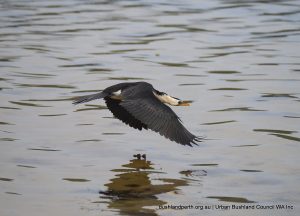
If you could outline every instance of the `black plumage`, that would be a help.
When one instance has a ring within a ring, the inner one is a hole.
[[[159,95],[164,94],[154,89],[151,84],[144,82],[136,82],[132,83],[122,83],[108,87],[101,92],[96,94],[79,97],[73,102],[76,104],[87,102],[95,99],[104,98],[108,108],[114,115],[117,118],[129,126],[139,130],[146,129],[150,129],[171,140],[183,145],[187,145],[192,146],[192,144],[196,144],[202,140],[200,138],[190,133],[182,124],[179,118],[170,107],[161,102],[155,95],[154,93]]]
[[[121,106],[120,105],[120,100],[111,99],[110,97],[105,97],[104,99],[106,103],[108,109],[112,112],[115,117],[119,119],[126,124],[133,128],[141,130],[144,128],[144,129],[148,129],[147,125],[143,124],[142,122],[138,120],[127,111],[126,110],[126,109]]]

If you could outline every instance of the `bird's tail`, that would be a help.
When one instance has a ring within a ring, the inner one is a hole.
[[[74,98],[73,104],[76,105],[82,103],[88,102],[96,99],[100,99],[106,97],[108,94],[104,92],[102,92],[98,93],[84,96],[81,96]]]

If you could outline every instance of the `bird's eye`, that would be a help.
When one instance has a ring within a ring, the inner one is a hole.
[[[161,95],[166,95],[166,93],[158,91],[156,91],[156,94]]]

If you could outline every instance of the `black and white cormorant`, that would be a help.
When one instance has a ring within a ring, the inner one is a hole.
[[[113,114],[117,118],[129,126],[139,130],[146,129],[150,129],[171,140],[183,145],[193,146],[191,145],[201,141],[201,138],[194,135],[187,130],[182,124],[179,118],[170,107],[164,104],[176,106],[190,106],[189,101],[183,101],[177,98],[170,96],[167,94],[154,89],[152,85],[146,82],[128,82],[126,83],[120,83],[109,87],[103,90],[102,92],[76,98],[73,104],[78,104],[87,102],[93,100],[103,98],[105,101],[108,108]]]

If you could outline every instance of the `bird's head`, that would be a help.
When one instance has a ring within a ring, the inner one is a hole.
[[[156,91],[155,93],[154,91],[155,96],[162,102],[173,106],[190,106],[190,103],[193,101],[188,101],[180,100],[179,98],[173,97],[163,92]]]

